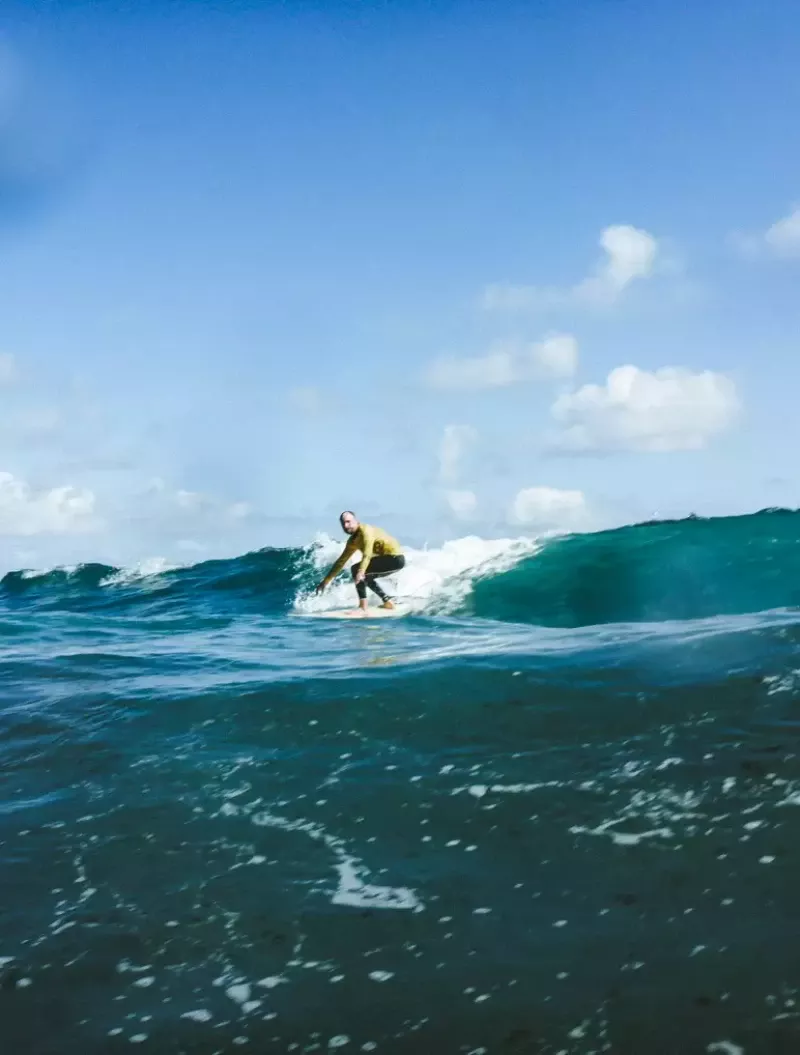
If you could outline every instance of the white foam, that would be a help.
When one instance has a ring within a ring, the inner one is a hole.
[[[794,669],[784,675],[779,675],[764,677],[763,682],[769,687],[766,695],[773,695],[777,693],[795,691],[800,680],[800,669]]]
[[[344,856],[335,867],[339,875],[339,887],[331,899],[334,904],[347,905],[353,907],[369,907],[387,909],[403,909],[412,910],[420,906],[413,892],[407,888],[382,886],[365,883],[359,878],[357,870],[360,864],[354,857]]]
[[[226,994],[230,999],[239,1004],[244,1004],[249,1001],[251,992],[251,987],[247,984],[232,985],[226,989]]]
[[[565,782],[555,780],[550,781],[531,783],[482,785],[478,784],[467,787],[456,787],[451,791],[451,795],[457,795],[466,792],[478,799],[485,797],[488,793],[505,794],[522,794],[544,789],[563,787]]]
[[[162,557],[146,558],[127,568],[120,569],[103,580],[103,585],[128,585],[159,576],[169,571],[175,570],[182,566],[169,561]]]
[[[328,834],[322,827],[311,822],[299,820],[294,821],[263,811],[252,816],[253,823],[260,826],[279,828],[285,831],[300,831],[312,838],[322,842],[331,850],[336,860],[334,867],[339,877],[338,886],[331,899],[334,904],[362,907],[415,910],[422,906],[412,890],[402,887],[377,886],[364,882],[360,874],[365,871],[365,865],[348,853],[342,840]]]
[[[19,577],[23,580],[28,580],[46,576],[54,571],[58,571],[62,572],[68,576],[74,573],[78,569],[79,565],[58,565],[47,568],[29,569],[23,569]]]
[[[129,566],[116,569],[100,580],[102,586],[128,585],[156,578],[164,573],[192,566],[188,563],[171,561],[160,555],[139,560]],[[54,572],[59,572],[69,577],[80,570],[82,564],[57,564],[54,565],[23,569],[20,573],[21,580],[30,580],[46,576]]]
[[[119,961],[116,967],[117,973],[125,973],[129,972],[136,973],[143,973],[151,969],[151,965],[134,965],[129,959],[124,959]]]
[[[656,771],[662,771],[671,767],[683,764],[683,759],[679,757],[669,757],[656,766]]]
[[[745,1048],[735,1044],[728,1040],[721,1040],[708,1045],[706,1049],[707,1053],[719,1053],[719,1055],[745,1055]]]
[[[473,535],[445,542],[440,548],[418,550],[405,548],[406,564],[402,571],[390,577],[392,595],[411,612],[419,613],[427,611],[446,614],[461,607],[478,579],[502,572],[541,549],[541,541],[526,537],[486,540]],[[353,606],[354,594],[353,585],[344,578],[335,582],[321,595],[298,593],[294,603],[295,610],[305,613],[323,612]],[[342,550],[343,544],[325,535],[319,535],[315,540],[312,551],[315,567],[322,572],[330,566]]]
[[[612,826],[628,818],[620,817],[602,823],[595,828],[588,828],[584,826],[573,826],[569,829],[572,834],[584,834],[609,837],[618,846],[633,846],[648,838],[657,838],[670,839],[674,838],[674,833],[671,829],[664,827],[633,833],[623,833],[614,831]]]
[[[182,1018],[198,1022],[207,1022],[211,1020],[213,1016],[207,1009],[199,1009],[192,1011],[183,1013],[180,1018]]]

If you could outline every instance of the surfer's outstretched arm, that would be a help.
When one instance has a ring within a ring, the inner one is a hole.
[[[322,581],[316,586],[316,592],[322,592],[339,573],[342,569],[347,561],[358,548],[358,541],[356,537],[351,537],[348,541],[341,555],[336,561]]]

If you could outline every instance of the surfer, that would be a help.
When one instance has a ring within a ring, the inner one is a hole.
[[[350,537],[342,553],[316,589],[317,594],[322,592],[342,569],[349,558],[357,551],[361,552],[362,560],[352,566],[351,571],[359,599],[359,608],[364,612],[368,611],[367,586],[381,599],[381,608],[392,609],[396,606],[376,581],[377,576],[383,576],[402,569],[406,563],[399,542],[379,527],[360,523],[353,511],[345,511],[340,516],[340,523],[345,533]]]

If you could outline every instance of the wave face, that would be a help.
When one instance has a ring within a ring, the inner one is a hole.
[[[225,605],[225,597],[246,607],[249,598],[255,599],[259,610],[278,611],[287,609],[292,601],[299,581],[311,567],[309,550],[267,549],[233,559],[209,561],[187,567],[171,567],[159,560],[147,562],[133,569],[121,569],[102,564],[83,564],[70,569],[58,568],[40,572],[18,571],[6,574],[0,583],[8,604],[12,598],[48,608],[81,608],[89,610],[99,607],[142,605],[150,607],[157,601],[163,608],[166,601],[176,609],[186,605]]]
[[[573,627],[621,622],[648,622],[695,619],[721,615],[738,614],[800,604],[800,513],[785,511],[771,511],[749,516],[648,523],[595,534],[571,536],[549,541],[537,555],[519,563],[507,572],[476,582],[470,610],[483,617],[552,626]]]
[[[133,1043],[143,1052],[316,1051],[551,1053],[793,1052],[800,1049],[800,973],[787,929],[796,914],[800,850],[800,518],[774,510],[747,517],[645,524],[597,534],[547,539],[456,539],[437,549],[408,551],[408,566],[391,584],[410,616],[377,622],[307,619],[306,614],[354,603],[347,578],[318,598],[312,588],[341,545],[323,536],[306,549],[273,549],[181,568],[154,561],[127,570],[100,564],[7,574],[0,584],[0,984],[7,1049],[47,1055],[103,1055]]]

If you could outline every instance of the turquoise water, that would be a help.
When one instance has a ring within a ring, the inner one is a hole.
[[[4,1051],[46,1053],[166,1052],[299,1051],[478,1053],[794,1053],[800,1050],[800,971],[795,934],[800,825],[800,545],[799,514],[776,511],[738,518],[655,523],[525,546],[510,543],[469,564],[444,553],[411,553],[404,582],[415,589],[411,617],[371,622],[303,619],[321,555],[315,550],[274,550],[144,576],[93,564],[70,570],[6,575],[0,589],[2,694],[0,705],[0,990]]]

